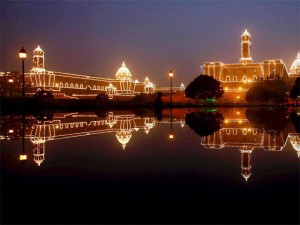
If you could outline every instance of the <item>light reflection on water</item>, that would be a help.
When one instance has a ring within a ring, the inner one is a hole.
[[[140,211],[139,205],[144,207],[142,214],[156,206],[158,210],[154,210],[154,217],[143,221],[150,222],[163,212],[163,221],[171,214],[179,210],[181,214],[173,215],[171,222],[178,222],[189,216],[188,222],[201,222],[193,213],[198,208],[207,212],[202,218],[204,222],[230,223],[236,219],[227,216],[225,208],[223,219],[209,217],[214,207],[225,207],[225,202],[232,201],[237,204],[234,209],[243,212],[239,205],[248,209],[255,200],[265,202],[253,212],[253,217],[244,222],[252,222],[259,217],[266,221],[269,212],[279,224],[287,215],[275,215],[279,201],[289,202],[291,208],[289,213],[290,221],[298,221],[299,202],[295,199],[299,198],[299,152],[300,140],[297,109],[235,108],[202,109],[166,109],[158,114],[152,110],[80,112],[45,112],[34,115],[25,115],[25,147],[22,148],[23,115],[2,115],[1,120],[1,140],[2,190],[3,222],[23,222],[9,216],[14,212],[12,201],[19,205],[21,201],[32,202],[29,197],[13,198],[20,185],[29,195],[36,196],[39,203],[46,208],[50,207],[47,202],[60,201],[64,198],[63,204],[68,208],[63,216],[63,221],[73,214],[75,223],[108,222],[108,217],[103,215],[102,219],[94,216],[86,218],[94,209],[85,205],[102,198],[104,204],[98,209],[106,212],[113,208],[127,220],[122,222],[136,221],[128,214],[130,210]],[[47,210],[36,216],[51,224],[60,213],[50,219]],[[19,155],[27,155],[26,162],[20,163]],[[260,208],[270,207],[262,216]],[[27,218],[27,222],[35,221],[34,218]],[[206,207],[200,206],[200,202],[205,203]],[[113,222],[120,222],[117,217]],[[76,215],[78,209],[81,214]],[[92,198],[85,199],[86,195]],[[245,198],[248,202],[245,206]]]

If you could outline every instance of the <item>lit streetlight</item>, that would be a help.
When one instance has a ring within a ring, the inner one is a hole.
[[[170,104],[172,107],[172,83],[173,73],[171,69],[169,73],[170,81]]]
[[[22,94],[23,104],[25,100],[25,82],[24,67],[24,61],[25,61],[27,57],[27,53],[23,47],[22,48],[19,52],[19,57],[22,61],[22,83],[23,87]]]
[[[12,83],[15,81],[13,79],[9,79],[8,81],[10,86],[10,93],[9,97],[13,96],[12,95]]]

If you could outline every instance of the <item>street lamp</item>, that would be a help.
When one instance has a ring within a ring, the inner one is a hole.
[[[10,93],[9,97],[11,97],[12,93],[12,83],[15,81],[13,79],[9,79],[8,81],[10,86]]]
[[[19,52],[19,57],[22,61],[22,81],[23,87],[22,96],[23,104],[25,100],[25,83],[24,68],[24,62],[27,57],[27,53],[23,47],[22,48]]]
[[[172,107],[172,82],[173,74],[172,70],[169,71],[170,83],[170,104]]]
[[[22,152],[19,156],[19,158],[20,162],[24,165],[26,163],[27,159],[27,154],[25,154],[25,115],[23,111],[22,116],[22,127],[23,125],[22,134]]]

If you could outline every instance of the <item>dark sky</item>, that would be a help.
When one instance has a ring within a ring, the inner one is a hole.
[[[246,28],[252,36],[252,57],[255,62],[260,62],[266,59],[282,59],[289,69],[300,48],[300,1],[295,0],[275,1],[183,1],[81,1],[15,1],[1,0],[1,58],[0,71],[6,71],[21,70],[21,64],[16,55],[23,45],[31,57],[26,62],[26,73],[32,66],[32,52],[38,44],[45,52],[45,66],[47,70],[100,76],[114,79],[117,70],[124,60],[131,72],[134,79],[143,80],[147,76],[158,86],[167,86],[169,82],[167,74],[171,68],[174,72],[174,83],[177,87],[182,81],[186,85],[200,73],[200,66],[208,61],[221,61],[225,63],[236,63],[240,58],[240,43],[242,34]]]

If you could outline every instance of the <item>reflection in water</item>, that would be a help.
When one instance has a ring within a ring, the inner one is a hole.
[[[285,146],[289,138],[300,159],[300,134],[296,133],[293,133],[293,128],[287,126],[289,118],[285,109],[271,110],[265,108],[255,109],[238,108],[229,110],[220,108],[218,112],[193,112],[187,115],[186,116],[186,122],[197,134],[201,136],[201,143],[205,148],[216,149],[221,149],[225,147],[236,148],[240,150],[241,154],[241,164],[242,174],[246,181],[251,176],[251,155],[253,150],[261,148],[268,151],[281,151]]]
[[[91,135],[110,133],[114,134],[124,150],[131,139],[133,134],[142,130],[147,134],[159,123],[163,124],[166,123],[170,124],[170,130],[169,139],[174,139],[174,133],[172,127],[173,123],[180,124],[183,129],[185,121],[191,129],[201,136],[201,145],[208,149],[220,149],[227,147],[240,150],[241,154],[241,168],[243,177],[247,180],[251,174],[251,157],[253,150],[260,148],[269,151],[281,151],[289,140],[300,158],[300,135],[292,125],[288,125],[291,117],[292,121],[299,121],[299,114],[282,109],[276,110],[262,109],[230,108],[232,109],[219,108],[218,110],[212,109],[204,111],[199,110],[192,112],[186,109],[175,109],[163,111],[158,120],[153,116],[144,115],[138,116],[132,112],[120,111],[99,113],[91,112],[82,112],[64,113],[66,112],[45,113],[34,115],[27,115],[23,117],[19,115],[7,115],[1,117],[1,130],[0,139],[13,140],[23,137],[31,141],[33,148],[33,158],[39,167],[45,159],[45,146],[46,142],[68,138],[73,138]],[[23,125],[26,129],[21,129]],[[24,136],[21,134],[24,130]]]

